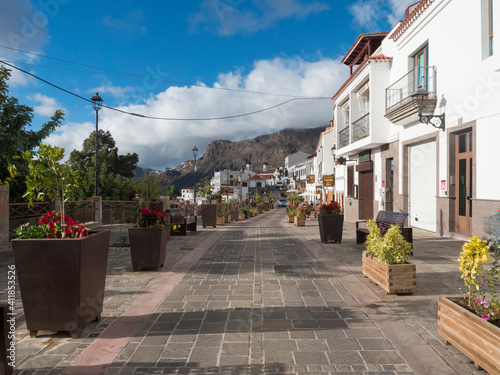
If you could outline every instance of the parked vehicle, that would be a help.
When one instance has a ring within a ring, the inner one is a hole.
[[[278,207],[287,207],[288,203],[287,199],[285,198],[279,198],[278,203]]]

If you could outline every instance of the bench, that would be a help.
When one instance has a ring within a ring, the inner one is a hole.
[[[178,226],[178,228],[170,232],[173,236],[177,235],[186,236],[188,231],[196,231],[197,220],[196,216],[186,216],[186,210],[182,208],[171,208],[169,212],[171,216],[171,223]]]
[[[399,226],[402,234],[406,241],[413,244],[413,236],[411,227],[404,227],[404,224],[409,213],[404,213],[388,211],[379,211],[375,220],[381,229],[381,234],[384,235],[387,230],[394,224]],[[365,242],[368,234],[369,233],[368,228],[359,226],[360,223],[366,222],[366,220],[356,221],[356,244],[360,244]]]

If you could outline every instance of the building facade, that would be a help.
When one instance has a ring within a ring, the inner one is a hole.
[[[422,0],[407,9],[404,20],[395,25],[391,31],[361,35],[342,61],[350,67],[352,74],[334,95],[336,158],[342,157],[347,159],[346,165],[335,165],[335,187],[346,196],[345,211],[347,220],[374,218],[379,210],[409,212],[409,225],[443,235],[488,236],[483,230],[483,218],[500,211],[499,169],[494,159],[496,145],[500,137],[500,38],[495,38],[494,31],[500,27],[500,6],[493,7],[493,0]]]

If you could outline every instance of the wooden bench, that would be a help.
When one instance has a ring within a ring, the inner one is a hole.
[[[169,212],[171,216],[171,223],[178,226],[178,228],[171,231],[171,235],[177,235],[186,236],[188,231],[196,231],[197,220],[197,216],[190,216],[186,215],[186,210],[182,208],[171,208]]]
[[[409,213],[404,213],[388,211],[379,211],[375,220],[381,229],[381,234],[384,235],[387,230],[394,224],[399,226],[401,230],[403,236],[407,242],[413,243],[413,236],[411,227],[404,227],[404,224]],[[368,228],[358,226],[362,223],[367,221],[366,220],[356,221],[356,244],[364,243],[369,232]]]

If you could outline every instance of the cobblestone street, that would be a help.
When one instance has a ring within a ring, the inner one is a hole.
[[[310,374],[486,374],[475,369],[471,361],[452,346],[446,346],[437,332],[437,300],[440,295],[456,295],[463,284],[459,276],[457,260],[463,242],[414,229],[414,256],[409,260],[417,265],[417,293],[412,295],[389,295],[361,274],[361,256],[364,246],[355,244],[354,223],[345,223],[342,244],[320,242],[317,219],[308,218],[305,227],[296,227],[284,221],[285,209],[275,209],[248,220],[230,223],[216,229],[198,227],[198,232],[189,232],[186,237],[174,237],[168,242],[166,266],[159,272],[144,271],[132,272],[129,248],[110,248],[104,310],[100,322],[91,323],[84,331],[81,339],[71,339],[68,333],[41,332],[36,339],[30,339],[23,321],[21,297],[17,294],[17,328],[16,375],[65,374]],[[7,266],[14,263],[10,252],[0,253],[2,302],[7,300]],[[113,239],[127,234],[126,227],[111,226]]]

